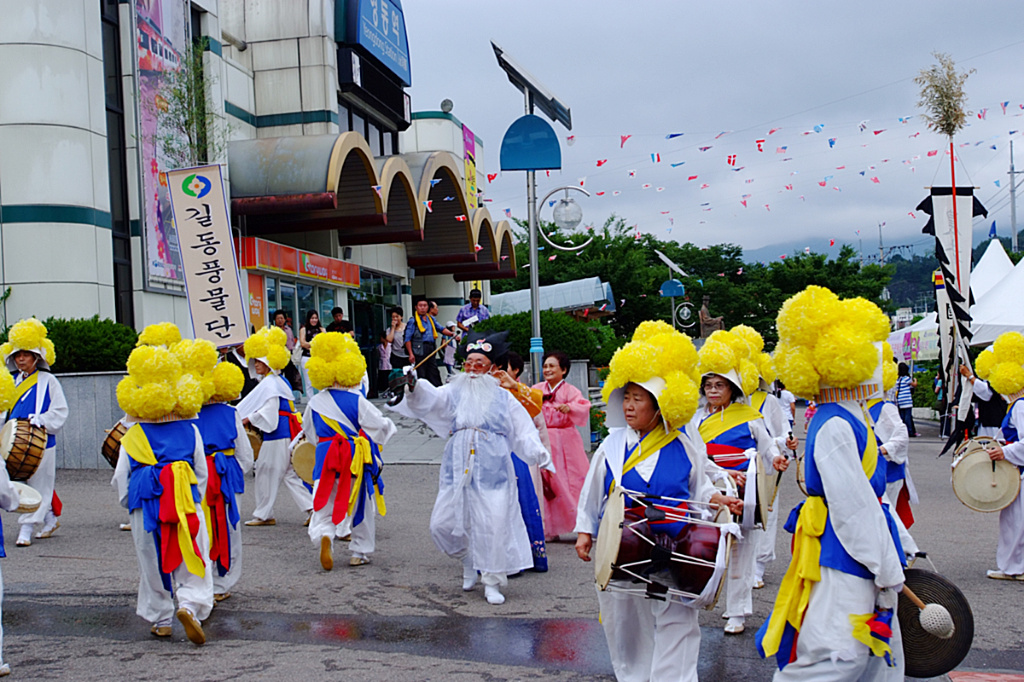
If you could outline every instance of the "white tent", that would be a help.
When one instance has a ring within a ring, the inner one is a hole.
[[[971,345],[989,345],[1001,334],[1008,331],[1024,332],[1024,306],[1021,299],[1024,294],[1024,259],[1016,266],[981,298],[972,309],[972,330],[974,334]]]
[[[1010,303],[1024,292],[1024,272],[1019,264],[1015,268],[998,239],[993,239],[971,272],[971,288],[976,304],[971,308],[973,337],[972,345],[988,345],[1000,333],[1011,330],[1024,331],[1024,305]],[[892,333],[888,340],[898,358],[928,360],[938,358],[938,321],[935,313],[928,313],[918,322]],[[1014,283],[1010,283],[1011,277],[1015,278]]]
[[[539,287],[540,309],[573,312],[588,310],[590,317],[597,317],[614,312],[616,307],[610,284],[602,282],[599,277],[594,277]],[[530,291],[526,289],[499,294],[491,294],[489,306],[490,315],[507,315],[531,310]]]
[[[982,256],[972,270],[971,277],[971,288],[976,304],[980,302],[984,296],[1013,270],[1014,266],[1005,251],[1000,240],[992,239]]]

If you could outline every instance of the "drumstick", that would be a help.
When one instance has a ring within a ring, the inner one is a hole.
[[[908,586],[904,585],[901,592],[919,609],[919,621],[922,627],[927,633],[942,639],[949,639],[955,633],[955,625],[948,610],[940,604],[925,604]]]
[[[904,585],[902,592],[916,607],[923,611],[926,605],[908,586]]]
[[[774,504],[780,485],[782,476],[783,476],[784,471],[779,471],[776,478],[775,487],[772,496],[771,500],[768,506],[768,510],[769,512],[773,511]],[[793,437],[792,430],[787,434],[791,440]],[[789,460],[789,456],[788,454],[784,456]]]

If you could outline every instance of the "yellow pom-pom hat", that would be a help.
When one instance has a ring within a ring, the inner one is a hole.
[[[657,402],[666,429],[676,429],[687,423],[696,411],[699,399],[698,387],[695,382],[697,355],[691,340],[665,323],[643,322],[636,330],[631,341],[618,350],[613,357],[603,391],[603,397],[607,404],[606,424],[610,427],[626,427],[622,406],[624,389],[628,383],[637,384],[649,392]]]
[[[213,372],[219,360],[219,354],[214,343],[204,339],[187,339],[175,343],[170,349],[180,362],[183,372],[193,378],[199,385],[202,392],[204,403],[210,401],[215,391]]]
[[[128,415],[138,420],[152,422],[194,418],[204,402],[203,390],[198,380],[192,375],[183,371],[182,364],[175,353],[161,345],[142,345],[133,350],[127,362],[128,375],[119,382],[116,393],[119,405]]]
[[[751,379],[742,371],[744,366],[741,361],[741,370],[740,377],[744,384],[744,393],[748,395],[759,388],[766,391],[771,390],[771,386],[777,378],[776,372],[772,358],[768,353],[763,352],[764,342],[762,335],[750,326],[744,325],[737,325],[728,332],[746,342],[750,353],[750,361],[753,365],[753,370],[747,367],[747,372],[756,372],[756,381]],[[754,384],[750,390],[746,390],[750,384]]]
[[[1007,332],[1000,335],[991,347],[981,352],[975,364],[976,375],[988,382],[992,389],[1006,398],[1008,402],[1024,395],[1024,336],[1018,332]]]
[[[13,355],[19,351],[29,351],[37,356],[36,366],[38,370],[49,371],[56,359],[54,344],[47,336],[47,328],[35,317],[21,320],[14,325],[10,330],[7,342],[0,346],[0,350],[3,354],[5,365],[10,372],[17,371]]]
[[[785,301],[777,317],[779,343],[776,349],[776,369],[787,388],[800,397],[815,398],[824,389],[842,389],[850,392],[851,397],[865,398],[882,390],[882,345],[889,332],[888,318],[876,305],[862,298],[842,300],[827,288],[813,285]]]
[[[168,322],[162,322],[160,323],[152,324],[145,327],[138,337],[136,346],[162,346],[166,348],[170,348],[183,339],[179,329],[174,323]]]
[[[732,384],[735,399],[742,400],[757,388],[759,380],[759,373],[752,359],[757,359],[753,348],[743,337],[742,332],[738,334],[728,331],[719,330],[712,333],[698,352],[699,368],[702,385],[704,378],[714,375],[721,376]]]
[[[319,390],[331,388],[347,388],[359,386],[366,371],[366,361],[355,341],[348,333],[334,332],[316,334],[310,345],[310,358],[305,366],[312,385]]]
[[[256,359],[267,365],[275,375],[287,366],[291,356],[287,348],[287,337],[284,331],[278,327],[272,326],[259,329],[244,342],[244,350],[251,374],[253,374]]]
[[[233,363],[227,362],[220,362],[215,366],[210,375],[214,388],[213,393],[209,400],[216,402],[227,402],[238,398],[244,386],[244,376],[241,369]]]

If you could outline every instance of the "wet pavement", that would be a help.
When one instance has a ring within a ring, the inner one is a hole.
[[[305,516],[283,492],[276,504],[276,527],[244,528],[244,573],[231,598],[218,606],[206,624],[208,645],[192,647],[177,622],[170,641],[154,640],[146,623],[134,614],[137,569],[129,535],[116,528],[125,518],[109,485],[110,471],[59,471],[58,488],[66,506],[61,528],[52,539],[35,541],[30,548],[14,548],[16,515],[4,514],[8,556],[2,562],[6,591],[3,607],[4,653],[16,679],[135,680],[335,679],[440,680],[612,680],[609,658],[597,615],[592,566],[578,561],[570,543],[548,544],[549,573],[528,573],[509,582],[504,606],[488,606],[479,587],[468,594],[461,590],[460,565],[436,551],[427,531],[436,488],[441,440],[411,431],[384,455],[388,461],[417,461],[421,464],[386,467],[388,516],[378,521],[377,551],[368,567],[348,568],[345,544],[335,545],[336,570],[325,574],[301,523]],[[973,513],[958,503],[949,487],[949,459],[936,460],[937,439],[913,439],[910,465],[922,499],[913,533],[941,572],[958,585],[971,603],[976,627],[974,647],[955,675],[1024,672],[1024,585],[985,579],[984,570],[993,567],[998,515]],[[702,641],[699,669],[702,680],[770,680],[773,666],[756,655],[752,636],[768,614],[788,557],[788,535],[780,534],[776,561],[766,572],[767,588],[754,592],[754,613],[741,636],[724,636],[720,609],[700,613]],[[801,496],[789,476],[780,491],[782,510],[790,509]],[[992,681],[1010,678],[952,676],[957,682]],[[243,519],[253,506],[251,491],[242,498]]]

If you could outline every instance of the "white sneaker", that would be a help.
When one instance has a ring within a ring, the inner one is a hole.
[[[485,587],[485,596],[488,603],[492,605],[500,605],[505,602],[505,598],[498,589],[497,586],[487,585]]]
[[[745,617],[732,617],[728,619],[723,631],[727,634],[739,634],[745,631]]]
[[[464,571],[462,589],[467,592],[473,590],[478,581],[479,577],[476,571],[471,569],[470,571]]]

